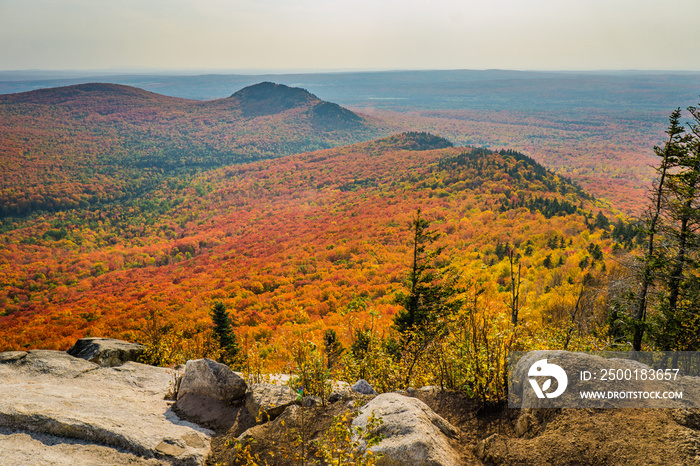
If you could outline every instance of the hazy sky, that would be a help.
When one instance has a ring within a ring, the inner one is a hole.
[[[0,70],[39,69],[94,69],[125,68],[250,70],[355,69],[485,69],[489,68],[559,70],[616,69],[657,69],[700,70],[700,0],[427,0],[0,0]]]

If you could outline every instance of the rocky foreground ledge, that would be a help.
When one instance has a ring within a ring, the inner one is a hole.
[[[58,351],[33,350],[26,352],[0,352],[0,464],[47,464],[156,465],[160,464],[189,465],[203,464],[209,452],[212,431],[181,419],[171,410],[171,403],[163,398],[171,390],[174,380],[173,371],[129,361],[118,367],[103,367],[99,364]]]
[[[165,400],[165,394],[175,394],[177,381],[174,371],[133,362],[142,348],[115,340],[93,339],[77,343],[69,352],[38,350],[0,353],[0,465],[200,465],[221,460],[221,443],[236,439],[255,446],[260,453],[277,448],[290,424],[304,426],[302,412],[316,416],[307,426],[318,439],[322,432],[312,430],[332,416],[358,406],[359,414],[353,421],[353,428],[366,428],[370,412],[383,420],[375,433],[384,438],[371,450],[382,455],[378,465],[455,466],[470,464],[596,465],[665,464],[700,465],[700,410],[681,406],[674,409],[548,409],[533,407],[480,417],[468,411],[469,401],[433,387],[379,395],[362,379],[352,386],[338,382],[325,408],[313,397],[301,397],[287,385],[248,384],[226,366],[207,359],[188,361],[177,391],[177,402]],[[583,360],[592,356],[554,351],[534,354],[533,358],[571,358]],[[684,391],[700,394],[700,379],[686,376],[680,382]],[[639,363],[619,360],[610,362],[624,366]],[[516,373],[531,365],[526,359]],[[300,404],[311,409],[305,412],[296,405]]]
[[[0,353],[0,465],[68,465],[83,464],[120,465],[204,465],[210,454],[214,432],[229,432],[234,424],[245,429],[240,438],[255,441],[285,419],[290,420],[298,411],[297,404],[314,407],[321,401],[312,397],[301,398],[289,386],[262,383],[250,385],[224,365],[205,359],[189,361],[179,382],[174,371],[130,361],[138,356],[140,347],[116,340],[87,339],[79,341],[69,352],[39,350]],[[354,422],[359,425],[366,422],[370,411],[382,417],[383,423],[381,432],[386,438],[372,450],[383,454],[384,464],[402,464],[456,466],[463,463],[455,448],[457,430],[419,400],[394,393],[379,395],[363,379],[352,386],[339,382],[330,398],[339,405],[352,406],[357,397],[367,402]],[[177,394],[177,402],[165,400],[165,394]]]

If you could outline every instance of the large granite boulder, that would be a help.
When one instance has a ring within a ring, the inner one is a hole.
[[[376,418],[380,418],[382,422],[373,434],[385,436],[378,445],[371,447],[373,453],[382,453],[382,457],[378,459],[377,464],[387,466],[411,465],[420,466],[454,466],[462,464],[461,457],[449,441],[458,437],[458,430],[444,419],[435,413],[422,401],[395,393],[385,393],[378,396],[361,408],[359,415],[353,420],[353,428],[361,427],[366,432],[369,416],[373,413]]]
[[[245,406],[251,416],[264,422],[275,419],[278,416],[289,406],[299,401],[299,394],[287,385],[279,385],[260,383],[251,385],[246,395]]]
[[[62,351],[38,351],[0,353],[0,464],[64,464],[61,459],[54,459],[52,451],[60,457],[74,456],[77,463],[82,463],[81,458],[87,458],[83,464],[131,464],[129,458],[141,458],[135,464],[154,464],[201,465],[209,454],[211,431],[182,420],[170,409],[170,403],[163,398],[173,382],[173,374],[170,370],[132,362],[116,367],[105,367],[71,356]],[[48,436],[59,440],[44,443],[41,436]],[[69,439],[81,440],[73,445]],[[55,448],[54,442],[62,445]]]
[[[144,354],[145,349],[142,345],[114,339],[102,338],[84,338],[80,339],[67,351],[69,355],[96,363],[102,367],[112,367],[119,366],[130,361],[138,361],[140,357]]]
[[[209,359],[187,360],[183,377],[178,390],[178,400],[188,394],[194,394],[209,397],[227,403],[244,397],[246,392],[247,386],[245,381],[227,366]]]
[[[188,360],[177,393],[177,401],[173,408],[177,414],[186,419],[212,428],[216,430],[226,431],[233,425],[238,414],[236,409],[242,406],[247,387],[246,382],[239,376],[231,371],[229,367],[209,359]]]

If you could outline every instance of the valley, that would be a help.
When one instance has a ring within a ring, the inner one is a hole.
[[[402,289],[410,256],[410,224],[418,209],[442,234],[446,254],[459,270],[464,286],[482,283],[490,314],[503,313],[508,293],[507,249],[521,251],[527,285],[527,304],[522,316],[538,330],[546,321],[565,319],[564,309],[575,297],[585,275],[614,267],[612,228],[607,219],[596,227],[596,215],[612,212],[574,185],[520,153],[455,147],[448,140],[425,133],[410,132],[364,143],[203,171],[175,172],[142,193],[123,200],[37,213],[26,219],[6,219],[3,250],[3,323],[0,340],[7,349],[38,346],[62,349],[78,336],[104,334],[131,340],[146,340],[151,327],[177,330],[183,339],[196,337],[208,328],[210,302],[218,299],[234,312],[240,338],[260,343],[272,357],[268,365],[281,368],[289,357],[284,346],[293,333],[303,332],[318,341],[329,327],[350,342],[357,330],[371,325],[379,333],[389,332],[396,305],[394,295]],[[591,310],[588,326],[598,325],[605,318]]]
[[[364,337],[383,345],[396,337],[395,314],[400,311],[414,249],[412,228],[421,217],[435,234],[435,266],[458,287],[463,317],[485,335],[499,335],[492,350],[499,354],[516,340],[522,348],[554,347],[587,348],[616,344],[620,331],[610,309],[620,307],[631,291],[636,251],[643,239],[625,212],[638,212],[643,205],[644,158],[631,155],[635,147],[654,144],[656,124],[636,125],[604,115],[592,116],[586,125],[572,118],[581,108],[558,114],[508,111],[385,109],[381,106],[354,111],[320,99],[303,89],[263,81],[240,90],[225,98],[201,101],[165,96],[117,84],[82,84],[1,96],[3,185],[0,208],[3,218],[0,252],[0,349],[43,348],[64,349],[79,337],[100,335],[148,343],[161,351],[156,362],[168,365],[212,350],[211,307],[217,302],[230,310],[243,359],[269,371],[289,371],[296,341],[311,341],[319,348],[330,330],[344,347],[354,347]],[[504,148],[495,150],[480,147],[495,142]],[[538,158],[559,168],[546,168]]]

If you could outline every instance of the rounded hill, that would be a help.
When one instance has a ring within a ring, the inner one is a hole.
[[[228,98],[234,101],[239,105],[244,116],[249,117],[256,117],[260,116],[278,114],[294,108],[321,102],[318,98],[304,89],[291,87],[281,84],[277,84],[270,82],[264,82],[241,89]]]
[[[426,132],[415,132],[411,131],[398,134],[379,139],[368,144],[376,145],[382,148],[389,148],[395,150],[399,150],[422,151],[449,148],[455,146],[448,139]]]

